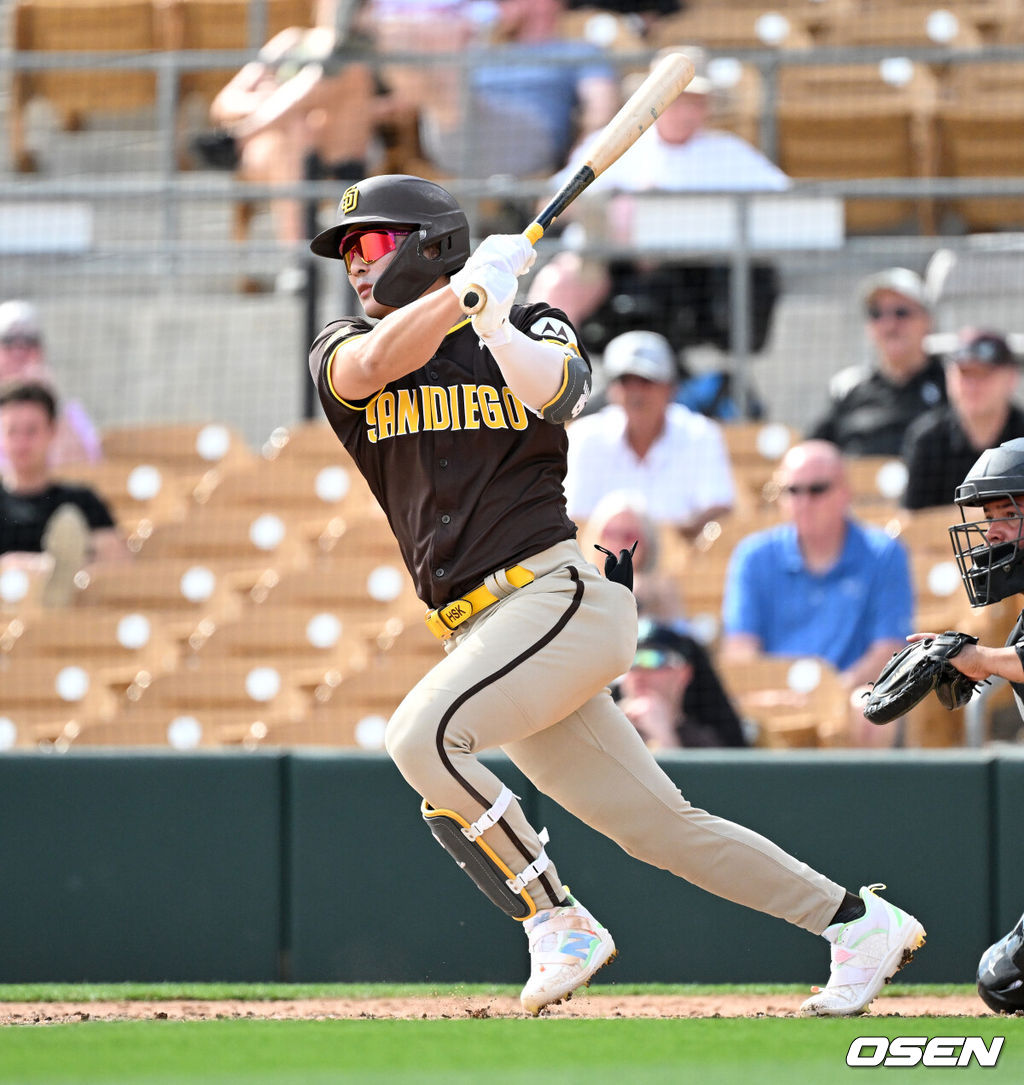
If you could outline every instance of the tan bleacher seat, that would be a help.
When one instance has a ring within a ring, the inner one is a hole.
[[[627,16],[594,5],[593,7],[577,7],[563,11],[558,18],[557,36],[590,43],[611,52],[642,54],[648,47],[638,24]],[[640,63],[640,70],[646,70],[646,65]]]
[[[774,502],[777,495],[769,485],[783,455],[798,439],[797,431],[784,423],[752,421],[733,421],[722,424],[722,430],[737,491],[737,512],[756,511]]]
[[[956,64],[945,78],[936,117],[942,175],[960,178],[1020,177],[1024,171],[1024,60]],[[950,202],[948,206],[971,232],[1024,228],[1024,199],[975,197]]]
[[[775,48],[791,50],[809,48],[813,43],[813,36],[799,16],[791,10],[781,11],[759,5],[743,6],[700,4],[675,14],[662,16],[656,20],[648,34],[648,46],[658,49],[684,44],[701,46],[711,50],[734,49],[760,49]]]
[[[172,472],[186,483],[195,485],[210,468],[218,467],[222,470],[251,464],[255,456],[242,435],[231,427],[219,422],[200,423],[156,423],[111,426],[104,428],[101,439],[103,456],[108,461],[128,461],[131,465],[148,464]]]
[[[813,657],[761,657],[753,660],[733,661],[717,659],[716,666],[724,686],[739,708],[741,716],[754,720],[759,730],[757,745],[771,748],[841,745],[847,730],[848,696],[837,671],[827,661]]]
[[[0,718],[7,720],[19,736],[18,745],[32,745],[39,741],[53,742],[65,734],[67,726],[87,720],[99,720],[111,718],[119,702],[117,695],[88,668],[72,660],[47,657],[36,658],[24,653],[11,653],[0,654],[0,688],[2,692],[0,703]]]
[[[80,582],[80,588],[73,600],[74,607],[93,609],[118,609],[125,613],[143,613],[159,623],[176,642],[184,642],[203,619],[227,620],[238,614],[242,606],[242,592],[252,586],[248,577],[236,578],[233,566],[222,563],[198,562],[187,558],[153,559],[147,561],[137,560],[130,563],[94,567]]]
[[[779,72],[777,113],[778,165],[790,176],[797,179],[842,180],[934,177],[936,157],[934,130],[937,89],[936,77],[923,65],[892,57],[889,62],[781,67]],[[846,230],[853,233],[868,233],[885,228],[914,226],[923,234],[934,230],[934,209],[930,200],[868,199],[846,200]]]
[[[62,477],[91,487],[104,498],[110,507],[118,526],[128,537],[137,535],[147,538],[154,524],[181,519],[188,505],[189,482],[186,477],[179,477],[171,467],[120,460],[110,460],[93,463],[71,463],[61,466]]]
[[[230,711],[239,725],[274,718],[300,719],[309,708],[311,696],[291,680],[286,668],[269,662],[240,659],[219,658],[206,661],[196,658],[185,661],[173,671],[154,676],[148,686],[134,691],[133,704],[120,713],[120,719],[130,720],[135,705],[146,713],[156,710],[183,715],[193,715],[207,711]]]
[[[215,747],[242,742],[250,729],[260,732],[259,721],[252,721],[248,712],[212,710],[201,706],[191,711],[179,712],[172,708],[143,709],[136,705],[132,705],[109,720],[83,722],[66,729],[65,742],[76,747],[107,746],[137,747],[141,746],[171,748],[180,750]]]
[[[299,527],[272,511],[261,512],[258,508],[211,508],[200,506],[191,509],[183,520],[156,525],[150,537],[144,541],[135,560],[140,563],[169,558],[233,568],[237,583],[249,576],[250,587],[267,569],[284,569],[305,565],[310,559],[308,541]]]
[[[197,505],[210,509],[246,509],[252,512],[271,512],[283,518],[313,544],[319,545],[320,536],[326,536],[322,547],[330,549],[348,522],[374,515],[382,518],[377,503],[363,478],[353,465],[327,464],[288,458],[269,460],[259,458],[250,467],[223,472],[215,468],[202,478],[192,492]]]
[[[21,619],[12,619],[0,632],[0,658],[8,658],[16,662],[25,659],[46,659],[86,667],[96,681],[123,693],[135,682],[146,682],[154,674],[173,669],[178,660],[179,648],[157,617],[134,610],[95,608],[66,608],[59,610],[40,611]]]
[[[900,511],[899,501],[906,486],[906,467],[899,457],[881,455],[847,456],[844,461],[855,510],[865,515],[880,508],[883,514],[889,510],[895,515]]]
[[[249,26],[251,5],[248,0],[154,0],[169,48],[194,51],[219,51],[248,50],[252,48]],[[266,20],[266,41],[289,26],[313,26],[314,0],[265,0]],[[179,77],[179,96],[182,103],[191,95],[198,95],[208,104],[237,71],[238,67],[226,69],[218,68],[184,72]]]
[[[9,45],[18,52],[81,52],[146,54],[161,48],[151,0],[14,0]],[[44,98],[55,111],[65,129],[79,128],[88,114],[131,111],[154,106],[157,97],[155,72],[110,67],[88,71],[76,69],[22,70],[13,72],[10,83],[10,141],[12,162],[16,171],[34,171],[38,165],[26,145],[25,114],[31,100]]]
[[[742,12],[748,16],[752,13],[755,17],[767,13],[780,13],[799,28],[802,36],[809,36],[812,42],[816,43],[822,40],[834,20],[859,4],[860,0],[773,0],[730,0],[727,5],[718,0],[687,0],[685,7],[688,11],[717,10],[722,13]],[[658,23],[666,19],[677,19],[678,15],[659,16]]]
[[[982,34],[974,22],[940,0],[896,0],[884,3],[863,1],[832,20],[820,39],[822,44],[841,46],[889,45],[903,47],[972,49],[982,45]]]
[[[355,631],[362,637],[371,639],[390,628],[395,630],[393,619],[404,625],[422,621],[426,607],[416,596],[411,580],[403,565],[392,559],[372,554],[350,556],[341,562],[323,562],[307,568],[265,574],[252,588],[248,596],[252,601],[268,607],[297,607],[316,606],[336,615],[342,623],[344,632]]]
[[[348,628],[337,615],[321,605],[279,606],[253,604],[233,620],[223,622],[205,621],[194,630],[188,641],[189,651],[185,664],[194,659],[205,665],[219,659],[248,661],[254,663],[274,663],[287,673],[290,681],[313,691],[322,681],[336,682],[367,663],[371,647],[359,627]]]

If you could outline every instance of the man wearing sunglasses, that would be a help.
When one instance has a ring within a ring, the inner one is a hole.
[[[848,455],[900,455],[907,426],[921,414],[946,400],[944,371],[940,356],[927,354],[925,339],[932,329],[932,302],[922,277],[909,269],[894,267],[863,279],[858,292],[864,315],[867,337],[875,356],[875,365],[849,367],[838,371],[829,384],[830,404],[824,416],[808,430],[808,437],[832,442]]]
[[[448,191],[415,176],[379,176],[360,182],[343,193],[337,223],[310,244],[316,254],[343,260],[366,317],[331,320],[312,344],[309,364],[326,416],[386,512],[444,655],[406,696],[386,726],[386,750],[422,801],[421,811],[433,835],[497,907],[525,925],[532,971],[520,997],[525,1011],[536,1015],[587,983],[617,952],[610,932],[568,892],[546,851],[547,833],[532,826],[517,798],[478,754],[498,747],[546,794],[632,854],[724,897],[824,936],[834,948],[830,983],[804,1005],[808,1014],[859,1013],[925,936],[921,924],[865,888],[855,895],[750,830],[689,806],[612,698],[608,685],[631,666],[638,637],[628,550],[609,558],[606,576],[582,554],[561,491],[568,451],[564,423],[581,411],[590,388],[590,363],[565,315],[543,302],[515,305],[518,281],[535,257],[523,235],[489,236],[470,254],[468,220]],[[472,319],[462,313],[460,298],[470,284],[487,300]]]
[[[913,592],[908,557],[903,544],[878,528],[858,523],[850,514],[850,492],[840,451],[832,444],[814,440],[792,446],[780,463],[777,479],[786,522],[749,536],[739,542],[730,561],[723,604],[724,656],[733,660],[750,659],[762,654],[782,656],[819,656],[837,667],[850,691],[873,681],[909,631],[913,608]],[[897,732],[872,726],[857,715],[850,720],[850,734],[839,737],[843,745],[891,744]]]

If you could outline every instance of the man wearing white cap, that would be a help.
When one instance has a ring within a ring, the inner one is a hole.
[[[719,424],[673,401],[678,374],[675,352],[664,337],[654,332],[636,330],[624,333],[608,343],[602,364],[607,381],[609,406],[577,420],[569,427],[568,467],[564,486],[569,517],[586,520],[603,494],[621,489],[643,495],[651,518],[677,526],[686,536],[696,536],[707,522],[731,510],[736,494],[724,439]]]
[[[614,232],[612,221],[629,220],[635,192],[781,191],[789,187],[789,178],[761,152],[733,133],[708,127],[717,89],[707,73],[707,57],[702,49],[689,46],[677,49],[692,57],[697,73],[680,95],[670,103],[630,149],[599,176],[575,205],[582,221],[596,196],[615,194],[608,212],[608,230]],[[721,315],[728,312],[727,269],[722,265],[678,261],[622,259],[606,263],[565,247],[535,274],[529,290],[530,301],[545,299],[564,311],[578,328],[593,316],[595,325],[624,331],[623,318],[604,303],[619,296],[632,298],[639,312],[650,308],[652,323],[680,346],[708,342],[726,349],[730,332]],[[752,268],[751,347],[758,351],[766,334],[777,291],[774,268],[764,263]],[[567,166],[550,181],[554,191],[588,158],[594,135],[576,146]],[[602,344],[591,328],[587,340],[594,350]],[[575,239],[584,240],[581,226],[574,223]]]
[[[851,456],[878,455],[900,456],[906,429],[920,414],[946,401],[945,376],[941,359],[926,352],[925,339],[932,327],[932,302],[922,278],[910,269],[894,267],[866,277],[858,290],[866,321],[867,335],[876,353],[876,366],[854,366],[841,370],[829,384],[829,411],[808,431],[808,437],[829,441]]]

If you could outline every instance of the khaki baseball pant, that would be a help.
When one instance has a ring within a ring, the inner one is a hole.
[[[465,622],[446,646],[446,655],[407,695],[388,724],[385,746],[407,782],[434,808],[453,810],[472,823],[491,805],[502,791],[503,783],[477,756],[498,746],[539,790],[639,859],[669,871],[710,892],[820,934],[830,922],[845,895],[845,889],[799,861],[759,834],[689,805],[612,699],[607,685],[631,666],[637,635],[636,605],[631,591],[608,580],[584,558],[576,542],[566,540],[521,563],[535,573],[535,579]],[[543,844],[514,799],[502,816],[482,837],[514,874],[538,858]],[[565,899],[554,863],[526,887],[539,910]]]

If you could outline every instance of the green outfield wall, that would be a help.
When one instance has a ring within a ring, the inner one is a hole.
[[[527,973],[525,942],[518,925],[491,906],[430,836],[413,793],[384,755],[351,752],[269,750],[250,753],[84,751],[55,755],[14,752],[0,757],[0,976],[5,982],[211,980],[521,982]],[[683,751],[664,755],[661,763],[693,804],[746,824],[849,887],[885,881],[891,897],[913,910],[929,929],[928,943],[906,977],[919,982],[970,982],[981,951],[1011,925],[1024,907],[1019,818],[1024,802],[1024,750],[990,752],[769,752]],[[534,822],[551,832],[549,850],[570,887],[613,930],[621,952],[612,978],[620,982],[821,982],[825,965],[824,945],[805,932],[713,896],[630,857],[541,795],[500,755],[488,761],[520,797]]]

